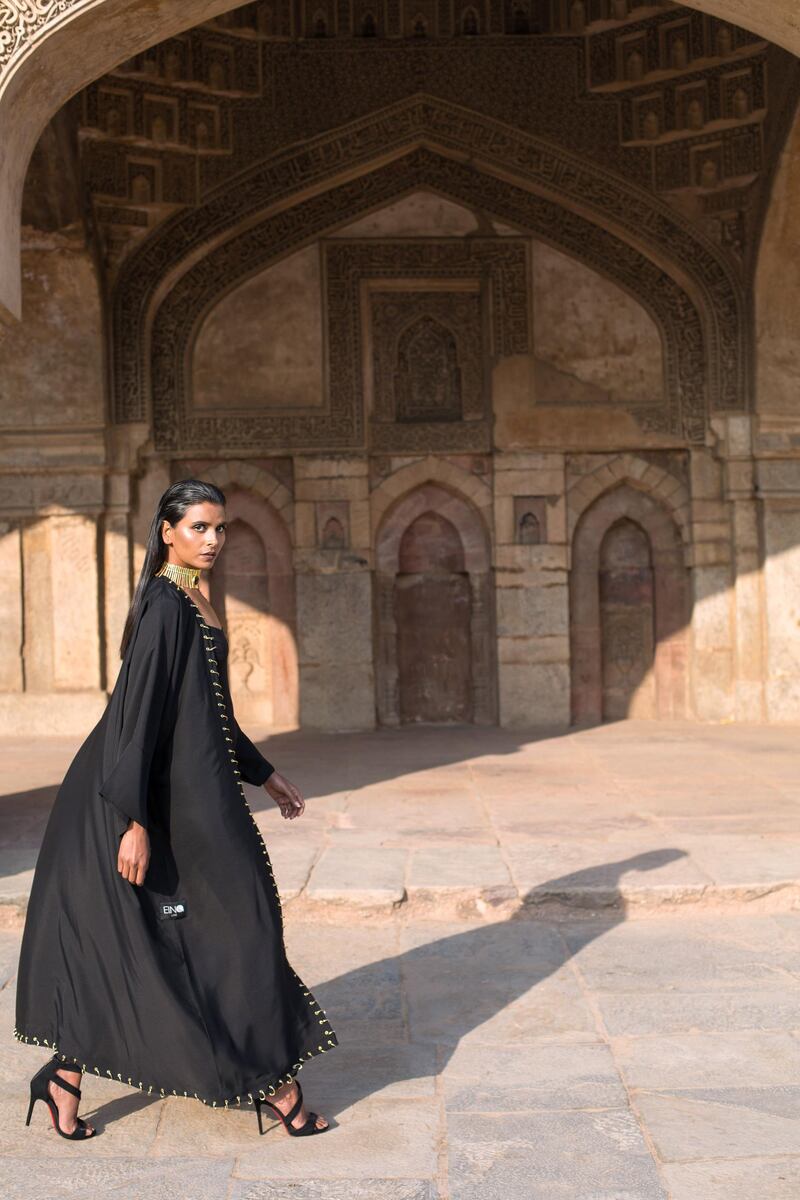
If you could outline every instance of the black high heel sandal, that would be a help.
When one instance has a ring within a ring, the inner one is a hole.
[[[296,1127],[290,1124],[302,1107],[303,1101],[302,1091],[299,1082],[295,1080],[298,1093],[297,1100],[288,1113],[282,1112],[275,1104],[268,1100],[255,1099],[260,1135],[265,1133],[262,1123],[261,1107],[265,1104],[276,1112],[291,1136],[307,1136],[324,1132],[330,1129],[330,1124],[320,1128],[316,1124],[318,1114],[310,1112],[306,1121],[302,1126]]]
[[[37,1100],[42,1100],[48,1107],[55,1130],[60,1136],[72,1140],[79,1140],[95,1136],[95,1131],[89,1134],[85,1120],[76,1116],[76,1129],[70,1134],[61,1129],[58,1118],[58,1108],[48,1089],[48,1085],[51,1080],[68,1092],[80,1098],[82,1090],[56,1073],[57,1069],[71,1069],[55,1058],[48,1061],[33,1077],[30,1082],[30,1103],[25,1126],[30,1125],[34,1105]]]

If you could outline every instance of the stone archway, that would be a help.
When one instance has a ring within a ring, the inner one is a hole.
[[[659,501],[627,480],[602,494],[583,512],[574,533],[570,582],[571,703],[573,723],[593,723],[628,715],[677,719],[687,714],[688,694],[687,652],[690,593],[682,540],[677,524]]]
[[[230,646],[229,677],[235,714],[241,725],[275,729],[297,728],[299,721],[299,677],[296,632],[295,586],[290,535],[282,516],[268,501],[254,491],[225,481],[229,538],[224,553],[211,575],[211,600],[226,628]],[[228,466],[205,472],[206,477],[220,484],[219,473],[231,474]]]
[[[376,549],[377,631],[376,677],[378,723],[390,726],[413,720],[458,720],[491,725],[496,719],[491,602],[490,560],[486,530],[478,513],[465,498],[429,480],[403,495],[384,515],[377,532]],[[437,619],[422,629],[414,619],[422,602],[428,614],[433,596],[438,606]]]

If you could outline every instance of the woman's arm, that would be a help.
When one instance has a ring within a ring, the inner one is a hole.
[[[174,699],[172,678],[175,665],[178,636],[176,614],[161,599],[147,605],[136,627],[125,676],[119,682],[123,693],[113,701],[123,706],[116,749],[116,760],[100,786],[100,794],[115,808],[122,819],[121,832],[133,821],[145,828],[149,826],[148,797],[150,768],[155,750],[161,739],[162,721],[170,699]]]
[[[232,717],[235,735],[235,750],[242,779],[246,782],[259,786],[263,785],[275,770],[274,766],[265,758],[241,729],[234,717]]]
[[[162,724],[174,699],[174,677],[178,655],[179,635],[177,611],[162,600],[157,599],[147,605],[140,617],[121,677],[111,703],[115,705],[113,717],[117,731],[116,744],[108,743],[117,759],[100,784],[100,794],[112,807],[119,822],[119,836],[117,869],[127,881],[139,885],[143,883],[150,858],[148,797],[150,769],[155,751],[162,738]],[[110,728],[106,737],[115,737]]]

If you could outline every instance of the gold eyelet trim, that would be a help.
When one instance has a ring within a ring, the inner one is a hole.
[[[76,1070],[118,1080],[149,1095],[156,1093],[162,1098],[172,1095],[196,1099],[202,1103],[213,1108],[219,1107],[242,1106],[242,1096],[239,1095],[225,1099],[209,1099],[202,1097],[196,1092],[190,1094],[186,1089],[180,1093],[175,1089],[162,1088],[157,1084],[147,1084],[140,1080],[136,1082],[130,1077],[124,1080],[120,1072],[114,1074],[108,1069],[103,1070],[96,1066],[91,1067],[86,1063],[74,1058],[61,1054],[55,1042],[50,1042],[47,1038],[24,1034],[15,1027],[12,1033],[17,1042],[49,1048],[64,1063],[74,1063]],[[328,1052],[324,1047],[319,1046],[304,1053],[298,1061],[292,1064],[291,1068],[265,1089],[259,1090],[258,1097],[265,1100],[267,1095],[273,1095],[283,1086],[293,1080],[306,1061],[314,1057],[318,1053]],[[333,1047],[339,1044],[333,1031],[329,1030],[333,1040],[328,1039],[328,1046]],[[252,1105],[254,1101],[253,1093],[246,1093],[248,1104]],[[303,989],[306,996],[310,994]],[[297,974],[289,967],[293,974]]]

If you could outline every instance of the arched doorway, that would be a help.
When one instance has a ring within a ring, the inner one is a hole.
[[[400,543],[398,570],[394,583],[394,616],[397,632],[399,714],[401,723],[418,722],[470,721],[472,717],[471,680],[472,669],[470,640],[471,600],[468,576],[465,569],[464,550],[456,527],[439,513],[429,511],[420,515],[406,528]]]
[[[496,720],[496,694],[492,628],[492,595],[487,531],[477,510],[465,498],[431,481],[413,488],[388,509],[376,534],[377,666],[376,676],[378,721],[385,725],[418,722],[471,722],[488,725]]]
[[[650,542],[646,533],[637,523],[626,517],[615,523],[606,533],[601,544],[599,568],[600,618],[602,656],[602,715],[604,720],[655,716],[655,693],[653,672],[655,645],[654,610],[654,577]]]
[[[680,718],[687,714],[687,644],[690,613],[688,576],[679,529],[667,510],[655,498],[625,482],[600,496],[581,516],[574,533],[570,579],[571,706],[573,723],[592,723],[629,717],[652,718]]]

